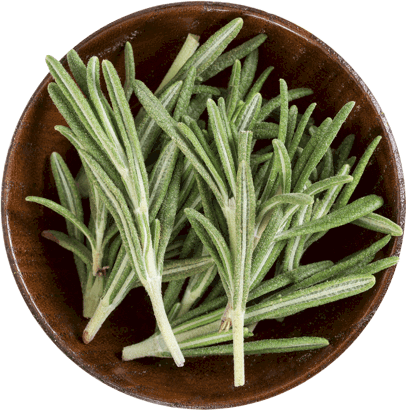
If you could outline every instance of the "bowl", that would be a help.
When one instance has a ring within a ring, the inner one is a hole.
[[[311,309],[286,319],[281,325],[274,321],[261,324],[257,329],[260,337],[290,337],[304,335],[326,337],[331,342],[327,348],[311,352],[246,357],[246,386],[237,389],[233,388],[232,357],[215,357],[188,360],[184,368],[177,369],[171,359],[145,359],[123,363],[120,358],[122,347],[142,340],[154,331],[154,320],[147,296],[142,289],[133,291],[107,321],[92,343],[85,346],[80,338],[87,321],[81,317],[81,295],[78,279],[71,273],[75,269],[71,254],[39,236],[44,229],[64,230],[64,220],[52,212],[23,199],[30,194],[56,200],[57,196],[50,170],[49,155],[57,150],[75,173],[79,168],[78,157],[68,142],[54,130],[54,125],[65,123],[48,96],[46,88],[52,78],[47,76],[31,98],[16,129],[7,159],[3,182],[2,205],[3,228],[8,257],[18,286],[31,312],[56,345],[79,366],[105,383],[127,394],[156,403],[189,408],[217,408],[238,406],[269,398],[299,385],[325,368],[349,347],[369,321],[382,301],[394,273],[394,267],[378,275],[375,287],[363,294],[316,309]],[[298,102],[300,112],[312,101],[317,101],[316,121],[335,114],[346,101],[355,100],[357,105],[337,138],[336,144],[349,133],[355,133],[358,137],[352,153],[358,157],[369,142],[377,135],[384,136],[354,196],[375,193],[384,197],[385,205],[379,212],[404,227],[404,186],[402,169],[393,136],[377,102],[363,82],[345,61],[326,45],[308,32],[285,20],[258,10],[230,4],[198,2],[166,5],[135,13],[106,26],[79,44],[76,49],[85,61],[93,55],[108,59],[124,74],[124,43],[130,40],[136,48],[137,76],[152,88],[156,87],[179,49],[188,32],[202,35],[202,40],[235,17],[244,17],[244,27],[233,46],[261,32],[268,34],[269,38],[260,50],[260,71],[270,64],[276,67],[268,82],[266,98],[278,94],[278,78],[283,77],[291,88],[307,86],[315,91],[315,95]],[[356,250],[367,246],[382,235],[362,231],[356,227],[346,227],[333,231],[338,244],[334,248],[322,247],[323,258],[338,259]],[[399,255],[402,238],[393,238],[381,256]],[[317,256],[309,254],[309,259]]]

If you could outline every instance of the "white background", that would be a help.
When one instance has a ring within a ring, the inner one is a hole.
[[[312,0],[267,1],[252,0],[241,2],[234,2],[257,8],[284,18],[308,30],[329,45],[349,63],[366,83],[378,101],[391,127],[404,163],[406,156],[404,97],[406,93],[405,68],[404,21],[400,0],[373,1],[343,0],[339,2]],[[133,408],[155,410],[158,406],[125,395],[105,385],[88,374],[67,358],[45,334],[30,313],[22,298],[14,281],[3,245],[0,250],[2,277],[0,294],[1,336],[1,383],[0,408],[21,409],[39,405],[44,410],[55,409],[123,409]],[[0,72],[1,84],[0,104],[1,112],[0,164],[2,169],[15,127],[30,97],[47,73],[44,57],[48,53],[59,59],[69,50],[89,35],[112,21],[147,7],[162,4],[161,1],[116,1],[112,2],[76,0],[67,1],[27,1],[3,2],[0,25],[2,44]],[[270,408],[288,410],[296,408],[319,410],[355,409],[361,406],[372,410],[384,407],[393,410],[406,409],[405,390],[405,299],[406,281],[405,276],[406,258],[402,257],[393,280],[382,304],[370,323],[350,348],[336,361],[310,380],[288,392],[269,400],[249,405],[250,410]]]

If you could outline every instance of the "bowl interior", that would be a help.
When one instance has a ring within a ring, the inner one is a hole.
[[[85,346],[80,338],[87,321],[81,316],[81,293],[71,254],[40,236],[44,229],[65,230],[65,221],[50,210],[24,200],[30,194],[58,200],[50,169],[49,157],[53,151],[60,152],[74,173],[79,169],[78,157],[68,141],[54,130],[54,125],[66,124],[49,98],[46,88],[52,78],[48,75],[34,94],[20,120],[11,145],[4,175],[2,211],[5,240],[12,269],[19,287],[33,314],[47,333],[63,352],[84,369],[107,384],[128,394],[150,401],[173,406],[203,408],[229,407],[251,403],[279,394],[303,382],[323,369],[343,352],[364,328],[381,302],[394,272],[393,267],[378,275],[376,286],[364,294],[288,317],[283,322],[267,321],[258,326],[257,338],[270,338],[312,335],[329,338],[330,346],[316,351],[246,357],[246,386],[237,389],[233,387],[232,357],[211,357],[187,360],[184,368],[177,368],[171,359],[146,359],[129,362],[121,362],[122,347],[141,341],[152,334],[155,326],[152,311],[146,293],[141,289],[134,290],[108,319],[92,343]],[[334,116],[347,101],[356,100],[356,106],[335,141],[336,146],[348,133],[356,134],[356,141],[352,154],[359,158],[370,141],[378,135],[384,136],[353,198],[373,192],[384,197],[385,204],[380,213],[403,225],[403,177],[395,143],[379,107],[367,88],[350,67],[332,50],[308,32],[280,18],[249,8],[227,4],[201,2],[176,4],[149,9],[126,17],[98,31],[75,47],[85,62],[93,55],[110,60],[118,69],[120,74],[124,74],[124,43],[130,40],[135,52],[136,76],[153,89],[157,86],[179,50],[188,33],[200,34],[202,43],[212,33],[235,17],[244,17],[244,26],[233,46],[260,33],[267,33],[268,39],[260,48],[259,73],[270,65],[275,67],[264,88],[264,98],[279,95],[279,78],[285,78],[289,88],[311,87],[315,94],[296,102],[301,113],[312,102],[318,103],[314,116],[318,123],[328,116]],[[365,231],[354,226],[334,230],[306,257],[307,261],[336,260],[368,245],[383,235]],[[383,251],[384,257],[400,252],[401,239],[395,237]],[[131,103],[135,111],[138,104],[133,96]]]

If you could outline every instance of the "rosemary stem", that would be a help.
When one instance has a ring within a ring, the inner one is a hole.
[[[167,347],[171,354],[177,366],[182,368],[185,360],[174,335],[170,324],[166,314],[161,291],[161,279],[159,276],[154,278],[150,278],[146,281],[145,288],[151,300],[152,306],[159,330],[160,330]]]
[[[107,304],[104,299],[100,301],[91,319],[87,325],[83,333],[82,338],[84,343],[87,344],[91,342],[102,325],[107,318],[110,314],[117,306],[116,304]]]
[[[83,316],[86,318],[91,318],[94,314],[100,301],[101,296],[103,292],[104,279],[100,275],[94,278],[93,275],[89,275],[84,295],[83,306]]]
[[[135,275],[135,271],[131,271],[120,290],[113,300],[111,302],[111,295],[117,283],[120,279],[121,275],[116,275],[112,284],[104,295],[97,306],[97,308],[91,318],[83,333],[82,338],[85,344],[87,344],[91,342],[101,327],[112,311],[116,309],[128,293],[130,288],[129,285]],[[126,256],[122,265],[125,270],[127,258]]]
[[[199,45],[199,40],[200,36],[195,35],[189,33],[184,44],[183,45],[180,51],[176,57],[169,70],[156,91],[157,94],[165,85],[171,81],[174,76],[175,76],[185,63],[195,51]]]
[[[92,253],[92,259],[93,265],[92,270],[92,272],[95,277],[98,273],[98,272],[102,266],[102,260],[103,254],[100,248],[99,247],[95,249],[94,249]]]
[[[125,347],[122,352],[122,361],[128,361],[140,358],[153,356],[167,350],[166,346],[160,334],[155,334],[147,339],[139,343],[129,346]]]
[[[243,386],[245,382],[244,353],[244,319],[245,311],[240,308],[236,308],[231,313],[233,328],[233,346],[234,368],[234,383],[235,387]]]
[[[122,360],[125,361],[133,360],[139,358],[154,356],[159,356],[159,353],[164,353],[169,351],[161,333],[156,333],[144,341],[123,348],[122,355]],[[178,334],[175,336],[178,343],[193,338],[214,332],[218,329],[218,321],[212,323]]]

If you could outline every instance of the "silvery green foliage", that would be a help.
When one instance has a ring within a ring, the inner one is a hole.
[[[261,95],[249,95],[250,99],[245,102],[238,99],[242,74],[240,61],[235,58],[225,100],[221,96],[217,103],[209,98],[206,103],[209,117],[208,134],[212,141],[209,145],[199,132],[190,128],[191,122],[175,122],[165,111],[156,98],[141,81],[134,81],[133,89],[146,110],[178,146],[217,201],[227,223],[227,234],[221,233],[217,216],[205,208],[203,215],[195,209],[184,209],[189,221],[215,263],[225,291],[228,303],[220,329],[228,329],[232,321],[234,329],[238,328],[236,311],[244,311],[250,290],[258,286],[288,242],[285,266],[289,271],[300,266],[300,260],[311,240],[330,229],[363,219],[370,215],[383,204],[382,199],[374,195],[361,198],[330,212],[342,187],[355,179],[349,173],[350,165],[345,164],[348,158],[348,148],[338,157],[343,168],[335,176],[330,146],[354,106],[353,102],[347,103],[333,119],[327,118],[318,128],[312,127],[312,136],[302,143],[315,104],[311,104],[299,121],[296,107],[289,108],[289,100],[312,94],[310,90],[302,89],[289,91],[285,81],[280,80],[280,96],[261,106]],[[275,108],[279,108],[279,124],[263,127],[261,132],[271,131],[273,151],[259,161],[254,163],[254,167],[262,162],[264,185],[255,184],[251,174],[252,142],[252,134],[245,131],[255,129]],[[234,363],[240,370],[236,377],[236,384],[243,384],[243,371],[240,364]],[[383,231],[390,229],[390,225],[382,222],[375,225]],[[318,182],[317,166],[322,167],[319,172],[324,178]],[[323,200],[318,197],[326,191]],[[370,216],[369,227],[374,225]],[[233,343],[241,343],[241,337]]]
[[[375,284],[374,274],[397,263],[396,256],[372,262],[377,252],[388,243],[390,235],[338,262],[324,261],[302,266],[301,259],[307,249],[331,229],[350,223],[391,235],[402,235],[400,227],[374,212],[384,203],[381,197],[370,195],[349,201],[381,137],[377,137],[369,146],[351,174],[356,157],[349,157],[356,136],[348,135],[335,151],[331,147],[355,102],[346,103],[334,118],[327,118],[317,127],[312,116],[317,104],[311,103],[302,115],[290,102],[314,94],[308,87],[289,90],[285,80],[279,80],[279,95],[266,101],[260,93],[274,67],[268,67],[254,82],[260,53],[257,48],[267,39],[263,33],[226,52],[222,53],[241,29],[243,21],[238,17],[225,25],[197,49],[198,36],[189,36],[170,71],[154,95],[142,81],[135,78],[134,56],[130,43],[125,46],[125,79],[124,88],[111,62],[103,61],[101,72],[98,57],[92,57],[86,67],[74,50],[67,55],[74,81],[54,58],[47,56],[47,62],[56,82],[49,86],[50,95],[70,127],[57,128],[78,149],[89,184],[93,219],[89,227],[85,226],[77,204],[79,196],[65,166],[55,155],[53,159],[61,205],[45,199],[26,198],[49,207],[68,219],[68,235],[52,230],[43,234],[73,252],[79,264],[89,267],[99,263],[96,256],[108,248],[105,259],[112,265],[110,275],[91,287],[101,294],[101,301],[84,334],[84,342],[89,342],[107,317],[132,288],[143,285],[151,297],[159,331],[142,343],[123,349],[123,360],[152,355],[163,357],[171,354],[179,366],[183,364],[182,348],[187,356],[234,353],[235,386],[244,385],[244,354],[291,351],[324,347],[329,342],[319,338],[294,338],[244,343],[260,320],[283,317],[363,292]],[[231,76],[225,89],[202,83],[231,66]],[[143,107],[134,121],[128,102],[134,92]],[[257,139],[271,139],[269,146],[256,151]],[[109,100],[103,95],[100,84],[101,74],[106,82]],[[163,299],[161,294],[162,281],[171,281]],[[177,238],[189,221],[191,227],[185,237]],[[218,281],[209,295],[198,304],[217,277]],[[263,279],[275,264],[275,276],[269,280]],[[199,118],[207,110],[208,122]],[[180,258],[175,261],[164,260],[175,256]],[[233,344],[214,345],[232,340]],[[185,288],[184,279],[192,276]],[[82,244],[85,236],[89,247]]]

